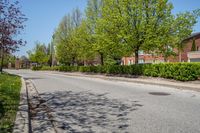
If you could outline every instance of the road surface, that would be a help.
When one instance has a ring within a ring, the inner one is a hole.
[[[91,133],[89,132],[106,133],[148,133],[200,133],[200,93],[187,90],[181,90],[172,88],[153,85],[146,85],[120,81],[106,80],[96,78],[69,76],[62,74],[57,74],[50,72],[36,72],[28,70],[7,70],[8,72],[19,75],[32,81],[37,89],[41,97],[47,100],[47,105],[51,108],[54,120],[57,121],[57,127],[68,133],[78,132]]]

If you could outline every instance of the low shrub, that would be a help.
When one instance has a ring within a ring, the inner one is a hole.
[[[57,66],[51,67],[45,66],[41,67],[33,67],[33,70],[51,70],[69,72],[73,72],[102,73],[110,74],[115,75],[141,75],[155,77],[160,77],[164,78],[173,79],[181,81],[190,81],[198,79],[200,76],[200,63],[161,63],[159,64],[142,64],[125,66],[117,65],[97,66]]]
[[[33,66],[32,69],[33,70],[35,71],[43,69],[42,68],[42,66]]]

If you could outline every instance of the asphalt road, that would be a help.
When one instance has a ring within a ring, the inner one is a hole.
[[[35,72],[28,70],[7,70],[8,72],[19,75],[27,79],[31,79],[32,80],[41,96],[45,99],[49,99],[47,103],[53,111],[54,117],[58,121],[57,126],[67,132],[95,132],[99,133],[104,132],[112,132],[121,133],[125,132],[134,133],[200,133],[200,93],[187,90],[181,90],[172,88],[153,85],[148,85],[117,81],[94,78],[70,76],[62,74],[56,74],[49,72]],[[161,91],[164,95],[160,95]]]

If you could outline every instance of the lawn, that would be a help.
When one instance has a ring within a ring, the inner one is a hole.
[[[4,73],[2,74],[0,74],[0,133],[11,133],[12,131],[15,119],[18,108],[20,97],[21,80],[20,77],[17,76]]]

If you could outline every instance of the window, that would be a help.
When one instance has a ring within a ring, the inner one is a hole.
[[[129,61],[128,59],[128,65],[130,65],[134,64],[134,62],[131,58]]]
[[[200,51],[200,46],[197,46],[197,51]]]
[[[150,64],[151,64],[155,61],[151,60],[145,60],[145,63]]]
[[[144,64],[144,59],[139,59],[138,62],[140,64]]]
[[[128,65],[131,65],[131,60],[128,60]]]

